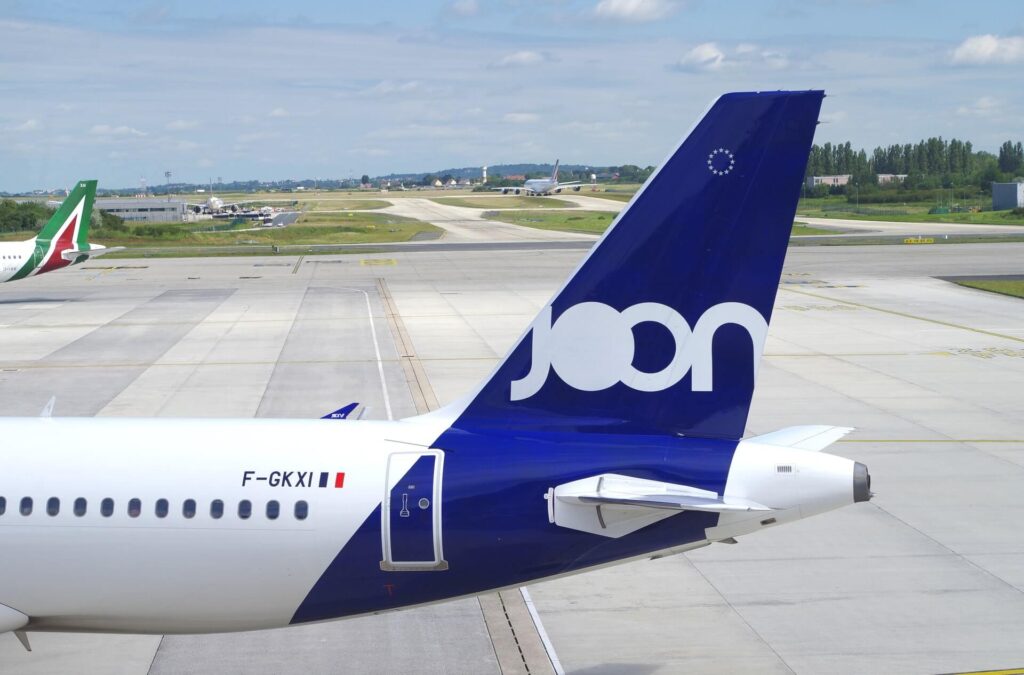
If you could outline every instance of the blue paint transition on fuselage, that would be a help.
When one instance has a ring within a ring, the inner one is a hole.
[[[559,527],[548,522],[546,491],[557,485],[606,472],[680,484],[722,492],[736,442],[633,435],[585,436],[559,433],[493,434],[482,435],[456,431],[445,434],[434,446],[445,451],[443,518],[444,553],[449,566],[447,571],[382,571],[381,508],[376,509],[364,522],[314,586],[292,619],[293,624],[393,609],[510,586],[705,539],[704,529],[717,524],[717,514],[684,511],[623,538],[615,539]]]

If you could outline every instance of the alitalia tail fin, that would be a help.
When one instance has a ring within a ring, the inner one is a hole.
[[[558,180],[559,165],[559,161],[560,160],[556,159],[553,170],[551,178],[552,181],[557,184]]]
[[[98,180],[85,180],[78,183],[37,236],[37,243],[45,243],[59,240],[63,243],[60,249],[89,249],[87,238]]]
[[[59,269],[84,260],[89,257],[114,250],[88,242],[89,225],[95,199],[97,180],[85,180],[78,182],[67,198],[62,203],[34,240],[33,251],[24,264],[8,281],[15,280]]]

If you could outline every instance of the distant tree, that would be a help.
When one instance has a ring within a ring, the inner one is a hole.
[[[1002,144],[999,150],[998,161],[998,165],[1001,172],[1013,174],[1018,171],[1024,164],[1024,147],[1020,141],[1015,144],[1008,140]]]
[[[19,203],[9,199],[5,199],[0,202],[0,231],[10,232],[39,230],[44,223],[52,216],[54,210],[36,202],[25,202]]]
[[[446,185],[451,181],[454,180],[453,176],[450,174],[445,174],[445,175],[441,177],[441,182]]]
[[[367,174],[363,174],[360,180],[361,184],[366,185],[370,183],[370,179],[368,175]]]
[[[425,186],[429,186],[433,185],[434,181],[437,180],[437,176],[432,174],[426,174],[420,182],[421,185]]]

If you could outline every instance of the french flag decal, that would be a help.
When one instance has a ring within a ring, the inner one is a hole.
[[[335,472],[334,487],[337,488],[344,488],[345,473],[343,472]],[[321,472],[319,478],[319,488],[327,488],[330,478],[330,472]]]

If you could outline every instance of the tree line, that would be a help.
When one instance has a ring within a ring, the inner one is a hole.
[[[0,204],[0,233],[24,232],[31,234],[37,233],[53,215],[57,209],[47,207],[42,202],[28,201],[18,202],[12,199],[1,199]],[[95,210],[91,219],[91,225],[94,229],[107,228],[113,231],[122,231],[127,229],[123,219],[117,216],[101,210]]]
[[[878,174],[902,174],[907,176],[907,180],[889,185],[893,189],[914,190],[944,188],[974,188],[983,192],[990,192],[992,182],[1011,182],[1024,172],[1024,145],[1020,142],[1007,141],[1002,144],[997,155],[983,151],[975,151],[970,141],[932,137],[918,142],[876,147],[869,155],[864,149],[854,150],[851,143],[813,145],[807,167],[806,176],[819,176],[848,174],[852,176],[851,183],[859,189],[870,189],[878,184]],[[817,186],[815,192],[846,193],[851,187],[836,186]]]

